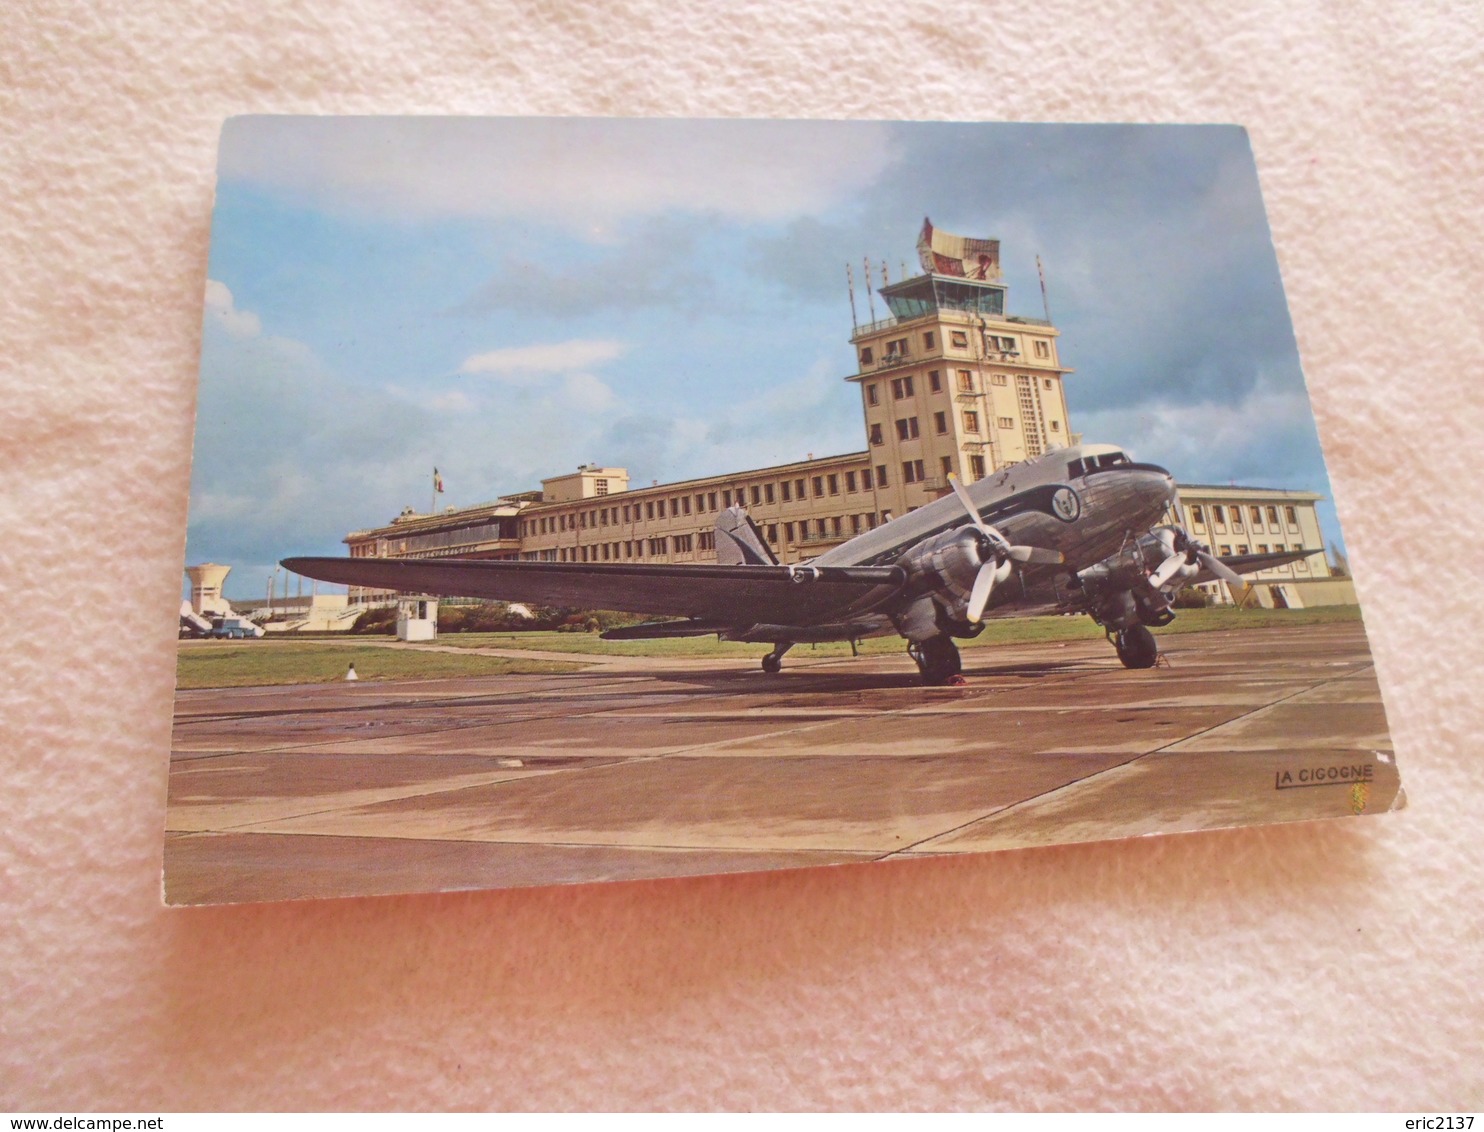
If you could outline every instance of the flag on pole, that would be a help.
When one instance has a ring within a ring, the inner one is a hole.
[[[442,493],[445,491],[444,482],[436,466],[433,470],[433,485],[436,493]]]

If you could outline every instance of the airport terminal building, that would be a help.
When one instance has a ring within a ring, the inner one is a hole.
[[[1074,371],[1060,359],[1058,332],[1049,321],[1007,313],[997,241],[954,237],[925,225],[919,247],[925,273],[878,289],[889,317],[855,326],[851,337],[857,369],[843,378],[859,388],[865,433],[860,451],[652,486],[631,488],[628,469],[590,465],[541,481],[541,490],[520,492],[478,505],[422,514],[409,508],[386,526],[351,532],[344,540],[352,557],[461,557],[569,562],[714,562],[714,524],[720,510],[743,504],[782,563],[800,563],[948,492],[950,472],[969,483],[1062,446],[1081,442],[1071,425],[1063,384]],[[1253,575],[1250,599],[1265,605],[1342,604],[1356,600],[1348,579],[1333,578],[1311,492],[1209,485],[1180,485],[1180,514],[1170,516],[1219,555],[1313,548],[1313,554],[1288,566]],[[351,588],[351,604],[384,600],[385,592]],[[1234,600],[1222,582],[1205,587],[1219,602]]]

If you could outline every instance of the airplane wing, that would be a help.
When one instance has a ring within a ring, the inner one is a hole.
[[[293,572],[323,581],[419,594],[473,597],[561,606],[700,618],[735,626],[757,624],[808,625],[873,608],[892,597],[902,589],[907,575],[898,567],[831,567],[742,565],[594,564],[462,559],[366,559],[327,557],[286,558],[281,565]]]
[[[1316,553],[1316,547],[1310,549],[1228,556],[1221,556],[1220,561],[1238,574],[1250,574],[1288,564],[1311,556]],[[1219,577],[1212,571],[1203,567],[1195,576],[1187,580],[1184,585],[1191,586],[1219,581]]]

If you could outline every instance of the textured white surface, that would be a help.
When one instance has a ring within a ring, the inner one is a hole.
[[[1484,9],[1472,4],[938,4],[689,4],[536,5],[398,0],[223,7],[148,0],[136,4],[30,3],[11,14],[0,50],[0,436],[4,803],[0,834],[0,1107],[45,1110],[377,1107],[951,1107],[1484,1108],[1484,970],[1479,568],[1481,206]],[[216,132],[225,115],[264,111],[612,114],[1242,122],[1250,129],[1340,511],[1365,607],[1412,809],[1389,817],[894,865],[626,885],[165,912],[158,885],[179,575]]]

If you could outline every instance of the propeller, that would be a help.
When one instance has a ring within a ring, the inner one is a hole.
[[[955,494],[969,516],[971,524],[980,536],[981,566],[974,580],[966,613],[967,620],[972,624],[980,621],[995,585],[1004,580],[1012,570],[1012,563],[1023,563],[1053,565],[1066,561],[1060,552],[1031,546],[1013,545],[996,529],[984,522],[968,493],[955,475],[951,474],[947,478]]]
[[[1178,577],[1182,579],[1194,576],[1203,567],[1231,585],[1245,585],[1241,576],[1208,551],[1207,547],[1191,539],[1182,528],[1167,529],[1171,535],[1172,553],[1167,556],[1150,576],[1149,580],[1152,588],[1161,589]]]

